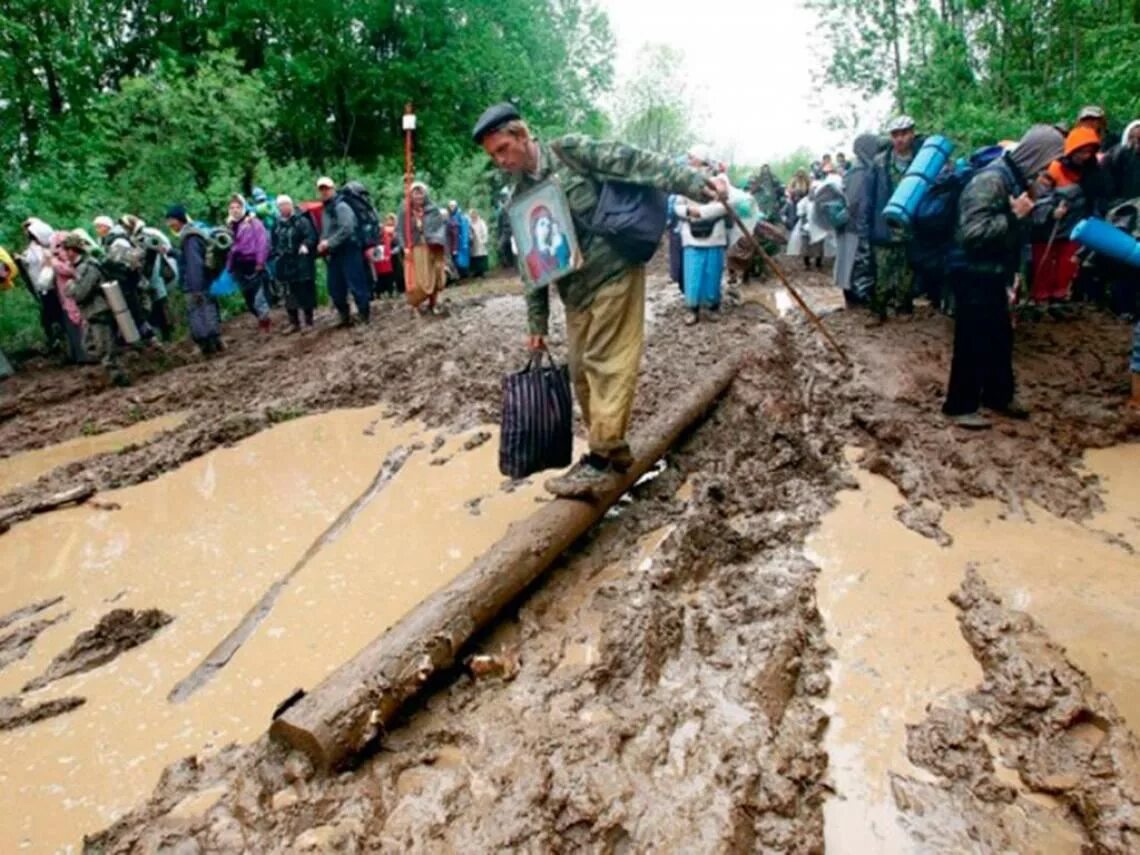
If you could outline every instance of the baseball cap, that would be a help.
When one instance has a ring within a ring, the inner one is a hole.
[[[317,188],[319,189],[327,187],[331,189],[335,189],[335,183],[329,176],[321,176],[316,183]]]
[[[1087,105],[1082,107],[1078,115],[1078,121],[1086,119],[1104,119],[1106,116],[1104,109],[1096,105]]]

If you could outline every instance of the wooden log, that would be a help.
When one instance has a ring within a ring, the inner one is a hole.
[[[594,502],[554,499],[529,518],[511,526],[505,536],[447,586],[429,597],[306,695],[279,710],[270,728],[270,735],[307,754],[320,771],[335,769],[383,732],[384,727],[437,670],[450,668],[463,645],[512,601],[585,532],[642,476],[656,463],[694,422],[701,418],[730,385],[743,360],[739,357],[724,360],[685,392],[679,392],[676,403],[657,414],[631,442],[635,464]]]
[[[81,504],[95,495],[96,491],[94,485],[85,483],[45,498],[20,505],[0,513],[0,533],[4,533],[14,524],[36,515],[48,512],[70,504]]]

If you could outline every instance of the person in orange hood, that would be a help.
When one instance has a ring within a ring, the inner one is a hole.
[[[1046,172],[1053,189],[1042,196],[1034,211],[1030,298],[1035,303],[1041,304],[1061,302],[1069,298],[1073,282],[1079,270],[1076,254],[1079,245],[1069,238],[1073,227],[1090,212],[1081,179],[1090,165],[1094,168],[1100,142],[1097,132],[1088,126],[1077,126],[1067,135],[1063,156],[1050,164]]]

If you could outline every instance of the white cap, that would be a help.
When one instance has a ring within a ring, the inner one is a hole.
[[[335,183],[329,176],[322,176],[317,180],[316,185],[318,189],[327,187],[335,189]]]
[[[114,227],[114,221],[108,216],[104,215],[100,215],[93,220],[93,224],[96,228],[103,227],[110,229]]]
[[[895,118],[889,125],[887,129],[888,133],[893,133],[901,131],[912,130],[915,128],[915,120],[908,115],[904,114]]]
[[[291,197],[285,194],[281,194],[276,197],[276,204],[280,205],[284,204],[293,205],[293,201]]]

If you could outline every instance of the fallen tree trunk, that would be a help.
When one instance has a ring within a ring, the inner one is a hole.
[[[9,510],[0,512],[0,533],[4,533],[14,524],[36,515],[48,512],[70,504],[82,504],[96,494],[96,487],[91,484],[82,484],[43,499],[17,506]]]
[[[634,465],[594,502],[556,499],[526,520],[512,525],[505,536],[446,587],[430,596],[312,690],[278,713],[270,728],[270,735],[307,754],[319,770],[335,769],[375,738],[434,672],[451,666],[463,645],[502,610],[599,519],[643,475],[667,452],[683,432],[704,414],[727,389],[740,368],[740,357],[724,360],[648,424],[633,441]]]

